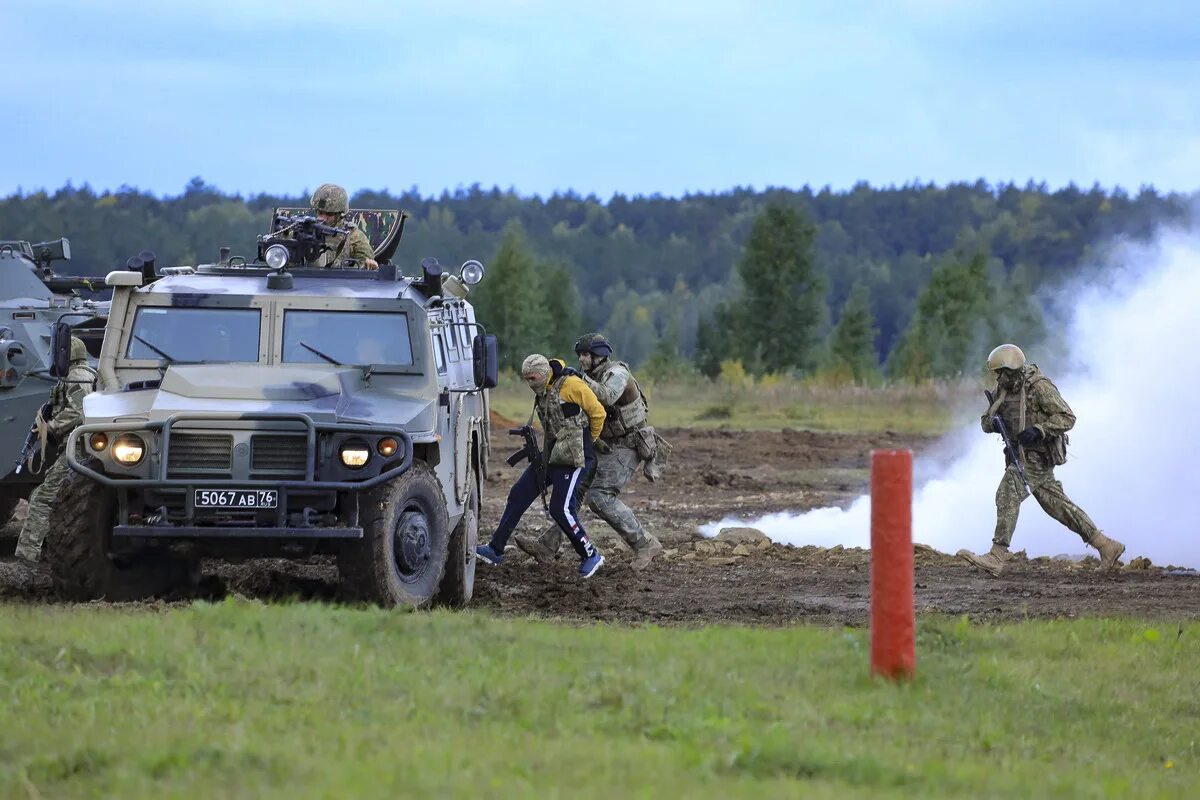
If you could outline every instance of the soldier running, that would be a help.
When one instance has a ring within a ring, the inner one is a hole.
[[[66,379],[60,379],[52,389],[49,402],[49,420],[39,418],[35,423],[41,433],[43,454],[47,446],[64,445],[69,434],[80,424],[83,414],[82,399],[94,389],[97,373],[88,363],[86,346],[79,338],[71,337],[70,366]],[[43,543],[48,531],[51,507],[69,471],[64,446],[53,464],[46,472],[41,483],[31,493],[28,503],[28,513],[20,532],[15,555],[29,562],[39,562]]]
[[[663,549],[658,539],[647,532],[633,511],[617,497],[632,478],[639,465],[656,445],[654,430],[648,426],[648,405],[639,385],[626,363],[611,359],[613,347],[601,333],[590,333],[578,338],[575,348],[586,384],[604,406],[606,414],[604,426],[596,443],[597,461],[594,474],[581,484],[580,493],[586,495],[588,507],[618,533],[634,553],[632,569],[644,570]],[[542,564],[552,563],[557,556],[562,539],[557,526],[549,526],[539,535],[518,536],[515,541],[521,549]]]
[[[501,519],[488,544],[477,547],[476,552],[481,560],[492,565],[501,565],[506,543],[525,511],[547,487],[551,490],[548,510],[558,529],[567,536],[580,558],[579,575],[583,578],[590,578],[604,562],[604,558],[591,542],[577,516],[579,493],[575,490],[595,466],[593,447],[605,422],[605,411],[590,388],[560,360],[533,353],[522,364],[522,378],[535,394],[534,409],[545,433],[545,485],[539,485],[538,469],[532,464],[527,467],[512,487]]]
[[[997,521],[991,550],[982,556],[960,549],[957,556],[996,577],[1002,572],[1006,561],[1012,558],[1009,547],[1017,522],[1020,506],[1027,495],[1026,481],[1034,497],[1046,512],[1100,552],[1102,569],[1112,569],[1125,549],[1123,544],[1104,535],[1086,513],[1068,498],[1054,474],[1054,467],[1066,462],[1067,432],[1075,425],[1076,417],[1049,378],[1034,364],[1026,364],[1025,354],[1015,344],[1002,344],[990,353],[987,365],[997,380],[997,393],[980,420],[984,433],[999,433],[992,421],[993,416],[999,415],[1005,427],[1016,438],[1012,442],[1024,471],[1023,477],[1006,448],[1007,466],[996,493]]]

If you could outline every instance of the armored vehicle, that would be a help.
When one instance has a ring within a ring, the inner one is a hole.
[[[70,242],[64,238],[50,242],[0,241],[0,476],[0,529],[9,522],[20,499],[25,498],[41,478],[40,450],[31,468],[16,469],[19,454],[38,409],[46,402],[56,379],[49,375],[51,332],[55,323],[64,322],[76,328],[93,354],[98,354],[103,328],[106,303],[83,299],[77,294],[80,289],[103,289],[84,278],[58,275],[51,268],[52,263],[71,259]]]
[[[84,421],[66,443],[70,469],[53,516],[45,554],[58,592],[73,598],[128,598],[165,592],[195,575],[198,558],[335,555],[343,583],[352,595],[385,605],[467,604],[472,594],[479,509],[489,430],[488,390],[496,381],[496,340],[481,330],[466,294],[484,276],[481,263],[468,260],[457,275],[447,276],[435,259],[425,259],[419,276],[406,277],[385,258],[378,270],[309,268],[291,248],[308,245],[264,236],[253,261],[225,257],[216,265],[165,268],[153,276],[139,271],[112,271],[105,280],[115,290],[98,365],[98,390],[84,399]]]

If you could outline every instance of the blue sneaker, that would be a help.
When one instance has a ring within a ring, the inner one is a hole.
[[[603,564],[605,560],[602,554],[597,550],[592,556],[581,561],[579,569],[579,574],[582,579],[590,578],[599,568]]]
[[[476,553],[477,557],[486,563],[495,566],[500,565],[503,561],[503,555],[495,551],[490,544],[476,546]]]

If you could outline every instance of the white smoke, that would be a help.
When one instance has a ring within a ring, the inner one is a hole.
[[[1098,283],[1072,291],[1074,310],[1065,341],[1066,363],[1042,364],[1079,418],[1071,433],[1068,463],[1055,470],[1069,497],[1079,504],[1105,533],[1127,544],[1124,560],[1143,554],[1157,564],[1200,567],[1200,482],[1194,469],[1200,458],[1200,334],[1200,316],[1195,305],[1200,297],[1200,238],[1193,234],[1165,233],[1154,245],[1120,247]],[[923,457],[915,465],[914,540],[951,554],[963,547],[979,552],[988,550],[995,521],[994,492],[1002,473],[1003,456],[996,436],[982,434],[976,416],[943,442],[962,454],[945,465]],[[730,524],[757,527],[778,543],[869,547],[869,498],[863,496],[846,509],[823,508],[800,514],[777,513],[753,521],[729,519],[703,526],[700,532],[711,536]],[[1088,550],[1077,536],[1047,516],[1031,497],[1024,502],[1012,546],[1031,555],[1079,554]],[[1033,348],[1026,356],[1036,363],[1040,354]]]

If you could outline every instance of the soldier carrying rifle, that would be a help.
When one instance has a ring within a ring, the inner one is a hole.
[[[595,467],[594,447],[605,422],[606,412],[594,393],[580,377],[560,360],[533,353],[524,360],[521,371],[523,380],[535,394],[534,409],[545,433],[545,447],[540,453],[526,441],[525,452],[532,456],[531,462],[512,487],[501,519],[488,544],[476,548],[480,560],[493,565],[501,564],[506,544],[524,512],[548,488],[552,491],[547,506],[549,514],[569,540],[580,558],[579,575],[583,578],[590,578],[604,562],[604,558],[591,542],[577,516],[579,499],[578,486]]]
[[[1125,549],[1123,544],[1104,535],[1086,513],[1068,498],[1054,474],[1054,467],[1066,462],[1067,433],[1075,424],[1076,417],[1048,377],[1034,364],[1028,364],[1020,348],[1012,344],[1002,344],[989,354],[987,366],[997,380],[996,393],[986,392],[989,406],[980,419],[983,432],[1001,434],[1005,444],[1006,469],[996,493],[997,521],[991,551],[980,556],[961,549],[957,556],[994,576],[998,576],[1011,556],[1009,546],[1016,526],[1021,503],[1030,493],[1049,515],[1079,535],[1085,542],[1100,551],[1102,569],[1112,569]]]
[[[30,495],[28,513],[21,529],[15,555],[30,562],[40,561],[42,545],[48,531],[51,506],[69,470],[63,445],[69,435],[81,422],[83,413],[82,402],[84,397],[94,389],[97,372],[88,364],[86,346],[78,337],[70,337],[70,365],[68,374],[60,379],[51,392],[50,401],[40,409],[34,425],[43,460],[48,447],[60,447],[60,452],[40,483]],[[34,455],[24,449],[18,469],[23,468],[26,460],[32,461]]]

